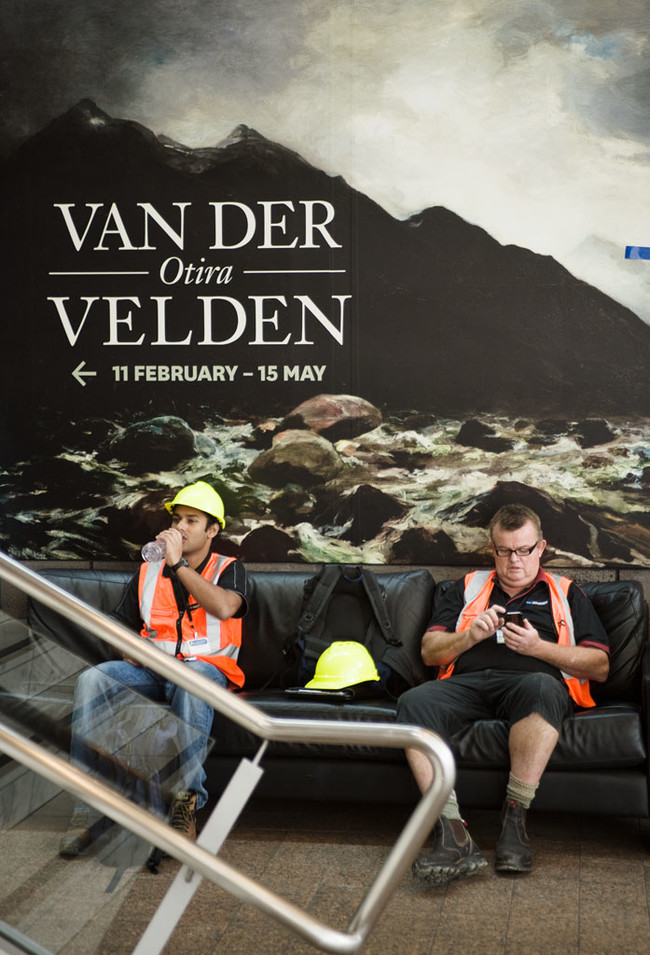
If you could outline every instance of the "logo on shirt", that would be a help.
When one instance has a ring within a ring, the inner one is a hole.
[[[527,600],[524,605],[533,606],[548,606],[549,600]]]

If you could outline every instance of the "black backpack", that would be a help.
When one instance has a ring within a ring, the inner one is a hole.
[[[365,645],[374,660],[381,680],[381,690],[396,694],[429,678],[429,674],[420,662],[419,642],[426,626],[415,632],[416,647],[409,652],[402,639],[399,616],[392,614],[385,589],[375,574],[358,566],[327,564],[317,574],[305,582],[303,601],[296,634],[285,649],[289,657],[298,657],[298,681],[302,686],[313,677],[317,659],[335,640],[353,640]],[[432,593],[434,584],[427,572],[414,572],[408,581],[412,588],[428,587]],[[413,590],[408,588],[399,594],[405,603],[412,603]],[[370,685],[368,692],[379,689]]]

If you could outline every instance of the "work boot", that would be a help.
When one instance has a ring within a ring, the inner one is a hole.
[[[514,873],[529,872],[532,868],[532,861],[529,840],[526,830],[526,807],[512,799],[506,799],[502,812],[502,830],[496,846],[496,856],[495,867],[497,871]]]
[[[182,834],[195,841],[197,837],[196,822],[196,807],[197,797],[195,792],[191,791],[183,791],[176,794],[172,803],[170,814],[170,824],[173,829]]]
[[[471,876],[487,865],[487,861],[483,856],[471,837],[463,821],[459,819],[450,819],[441,815],[434,828],[434,842],[432,852],[417,858],[413,864],[412,871],[417,879],[429,885],[441,885],[454,880]]]
[[[73,813],[68,830],[60,840],[59,849],[59,855],[65,858],[76,858],[92,843],[92,836],[90,826],[90,814],[86,811],[78,810]]]

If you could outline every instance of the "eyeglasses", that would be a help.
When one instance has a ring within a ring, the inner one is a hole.
[[[496,545],[492,545],[496,554],[500,557],[509,558],[513,555],[516,555],[520,557],[529,557],[541,542],[539,539],[535,544],[512,549],[504,547],[497,547]]]

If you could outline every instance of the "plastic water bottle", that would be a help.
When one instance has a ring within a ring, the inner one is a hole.
[[[144,545],[141,552],[142,559],[147,562],[156,562],[164,559],[166,552],[166,544],[164,540],[153,540]]]

